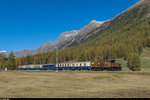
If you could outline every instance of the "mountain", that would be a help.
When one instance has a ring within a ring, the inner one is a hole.
[[[94,20],[84,27],[78,31],[69,32],[65,32],[62,34],[60,36],[54,43],[50,43],[50,45],[56,47],[56,43],[59,50],[58,55],[59,53],[58,62],[79,61],[93,61],[99,57],[103,59],[107,59],[109,58],[113,59],[122,58],[127,59],[130,55],[135,53],[140,55],[143,51],[143,48],[148,47],[150,47],[150,0],[141,0],[134,5],[129,8],[115,17],[111,19],[104,22],[98,22]],[[24,58],[21,58],[23,62],[21,63],[22,65],[31,64],[40,64],[55,63],[56,59],[56,53],[55,51],[53,52],[43,53],[29,56]],[[47,44],[44,43],[42,47],[46,47]],[[62,49],[64,48],[62,47],[70,47],[68,48]],[[47,48],[48,51],[52,48]],[[71,39],[69,38],[67,37],[71,37]],[[52,50],[56,50],[56,48],[54,49]]]
[[[87,50],[87,48],[93,52],[93,57],[98,54],[94,54],[94,52],[96,53],[97,51],[101,53],[102,56],[111,56],[115,58],[118,57],[125,57],[129,56],[127,54],[134,51],[135,52],[141,53],[142,51],[142,47],[148,46],[149,36],[149,30],[150,24],[149,20],[150,12],[150,0],[141,0],[134,5],[129,8],[115,17],[109,20],[100,22],[95,20],[91,21],[88,25],[79,30],[67,31],[61,34],[58,38],[54,43],[50,42],[51,43],[45,43],[41,46],[35,50],[26,50],[14,53],[17,57],[21,57],[29,55],[33,55],[45,52],[53,51],[57,49],[64,49],[63,51],[68,52],[72,51],[72,53],[81,49],[82,52],[79,52],[79,54],[85,52],[84,49]],[[73,47],[69,49],[65,49],[69,47]],[[115,54],[111,53],[115,51]],[[91,56],[92,53],[88,55]],[[83,53],[82,56],[84,55]],[[93,59],[95,58],[90,58]]]
[[[3,50],[1,52],[0,50],[0,55],[2,55],[6,58],[8,58],[9,54],[7,51]]]
[[[57,49],[62,49],[74,46],[79,44],[83,42],[82,41],[86,40],[92,33],[92,31],[96,30],[95,29],[104,25],[105,21],[96,21],[94,20],[92,21],[87,25],[86,26],[79,30],[75,30],[63,32],[57,39],[53,44],[53,42],[43,43],[41,46],[34,50],[28,49],[22,50],[24,51],[15,52],[15,56],[18,57],[22,57],[30,55],[34,55],[37,54],[51,51],[55,51]]]

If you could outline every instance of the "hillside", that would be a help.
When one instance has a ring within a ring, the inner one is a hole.
[[[115,29],[117,25],[118,26],[123,26],[127,24],[132,23],[132,21],[138,20],[138,18],[142,19],[143,18],[149,16],[147,13],[142,11],[142,13],[139,11],[143,9],[144,8],[140,7],[140,5],[144,5],[149,3],[148,0],[141,0],[141,1],[137,3],[131,7],[129,8],[125,11],[113,18],[109,20],[105,21],[96,21],[94,20],[89,23],[79,30],[75,30],[63,32],[57,39],[55,42],[51,42],[45,43],[36,49],[30,50],[32,49],[26,49],[21,51],[15,52],[15,56],[18,57],[24,57],[29,55],[33,55],[37,54],[51,51],[55,51],[57,46],[57,48],[59,50],[71,47],[82,44],[83,43],[92,40],[100,34],[104,32],[105,30]],[[134,19],[134,17],[138,17],[137,19]],[[135,10],[136,7],[137,12],[133,10]],[[131,13],[134,11],[136,13]],[[141,13],[141,15],[139,14]],[[112,31],[114,30],[110,30]],[[145,7],[144,9],[145,10]],[[129,16],[131,17],[128,17]],[[116,24],[117,23],[119,24]]]
[[[90,36],[81,44],[70,48],[63,49],[58,51],[59,57],[58,61],[60,62],[77,61],[93,61],[98,58],[99,55],[101,59],[112,58],[122,58],[127,59],[130,53],[136,53],[140,55],[143,51],[143,48],[148,47],[150,47],[150,17],[149,19],[150,11],[150,1],[148,0],[142,0],[114,18],[110,20],[109,19],[109,23],[107,23],[107,27],[101,30],[99,30],[100,27],[96,29],[95,28],[96,32]],[[32,64],[40,64],[51,63],[55,63],[56,59],[56,52],[54,51],[52,52],[51,52],[35,55],[24,57],[17,59],[20,63],[21,65]]]

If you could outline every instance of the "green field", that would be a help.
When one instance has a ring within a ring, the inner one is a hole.
[[[120,60],[119,58],[116,62],[121,64],[122,66],[122,71],[130,71],[129,68],[128,68],[126,63],[127,63],[122,57]]]
[[[144,47],[143,52],[140,56],[141,60],[141,71],[150,71],[150,48],[145,48]],[[126,62],[123,58],[119,59],[118,58],[117,62],[122,64],[123,68],[122,70],[125,71],[129,71],[129,67],[128,69]]]
[[[150,48],[145,48],[143,51],[142,55],[141,53],[141,58],[142,62],[140,63],[142,63],[142,67],[143,69],[141,70],[146,71],[150,71]]]
[[[16,71],[8,71],[6,72],[0,72],[0,98],[150,98],[150,85],[149,87],[150,79],[150,73],[144,73],[146,74],[135,72],[137,73],[114,73],[108,72],[110,73],[102,72],[81,72],[77,71],[73,72],[69,71],[54,72],[48,71],[20,71],[22,72]]]

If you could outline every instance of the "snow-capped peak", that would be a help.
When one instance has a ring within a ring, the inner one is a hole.
[[[92,20],[91,23],[97,23],[102,24],[106,21],[100,21]]]
[[[68,34],[63,36],[68,37],[72,36],[72,34]]]
[[[3,50],[1,51],[0,52],[0,53],[4,53],[8,51]]]
[[[73,36],[73,37],[77,35],[79,31],[77,30],[71,30],[73,31],[69,31],[65,32],[64,36],[66,37],[70,37]]]

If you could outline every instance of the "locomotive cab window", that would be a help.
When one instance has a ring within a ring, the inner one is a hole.
[[[115,60],[111,60],[111,63],[115,63]]]

